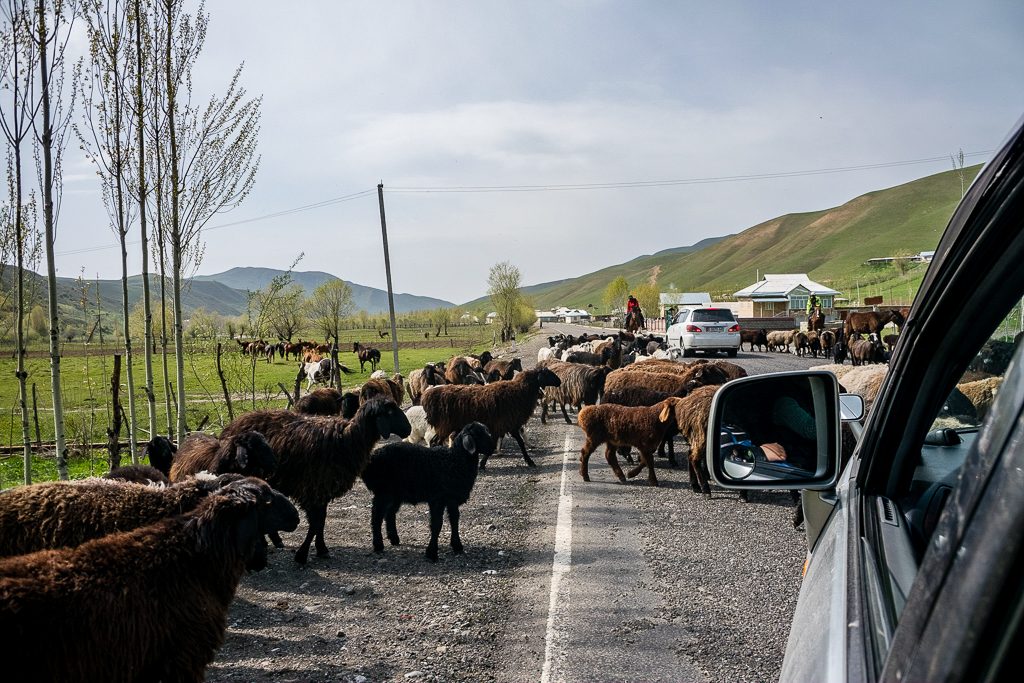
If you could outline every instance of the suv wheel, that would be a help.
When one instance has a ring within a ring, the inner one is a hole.
[[[686,357],[694,357],[696,352],[692,349],[688,349],[684,347],[683,350],[683,356]]]
[[[727,351],[728,357],[732,358],[736,357],[738,352],[737,349],[728,349]]]

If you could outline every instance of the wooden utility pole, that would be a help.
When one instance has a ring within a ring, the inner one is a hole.
[[[379,202],[385,264],[389,306],[392,348],[393,352],[394,372],[400,373],[398,350],[398,344],[390,263],[387,236],[383,192],[383,185],[382,182],[377,185]]]

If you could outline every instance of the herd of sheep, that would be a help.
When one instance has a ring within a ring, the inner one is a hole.
[[[360,477],[372,496],[370,522],[373,551],[384,552],[384,532],[392,545],[400,544],[396,516],[403,504],[427,503],[431,519],[426,558],[437,561],[439,535],[447,512],[452,553],[463,553],[458,513],[504,436],[515,440],[527,466],[533,467],[524,430],[540,403],[542,424],[553,408],[571,425],[570,409],[582,431],[580,477],[589,482],[588,458],[601,445],[612,471],[622,483],[646,470],[650,485],[657,485],[653,459],[661,449],[674,465],[673,438],[678,435],[689,443],[688,470],[693,490],[711,494],[703,458],[711,399],[720,385],[747,374],[740,366],[724,360],[679,361],[661,339],[619,333],[608,336],[550,337],[534,368],[484,355],[455,357],[411,372],[408,379],[378,371],[356,392],[320,387],[294,403],[289,410],[257,410],[235,418],[217,437],[192,433],[177,446],[158,436],[147,445],[150,465],[120,468],[100,479],[28,485],[0,493],[0,640],[12,654],[4,665],[12,679],[79,681],[200,680],[223,640],[228,608],[242,575],[267,565],[267,540],[283,548],[280,532],[294,531],[300,522],[296,506],[304,511],[309,528],[293,559],[305,564],[311,545],[320,557],[329,553],[324,535],[328,504],[349,491]],[[848,390],[864,393],[870,406],[888,366],[830,366]],[[980,412],[999,386],[984,377],[977,386],[960,385],[966,402]],[[624,475],[618,457],[633,465],[632,448],[639,452],[635,465]],[[407,396],[413,406],[400,409]]]

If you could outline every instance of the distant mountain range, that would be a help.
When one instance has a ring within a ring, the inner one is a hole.
[[[961,181],[956,171],[947,171],[887,189],[871,192],[828,210],[782,215],[732,235],[707,239],[690,246],[667,249],[577,277],[523,287],[537,308],[602,306],[602,294],[609,283],[621,274],[630,283],[655,281],[664,292],[672,284],[678,291],[706,291],[717,297],[727,296],[755,282],[759,273],[807,273],[812,279],[850,294],[863,283],[873,283],[879,293],[898,282],[900,297],[920,280],[920,269],[913,281],[905,275],[892,275],[892,281],[883,281],[889,275],[882,269],[866,265],[869,258],[914,254],[934,249],[961,197]],[[982,166],[964,168],[967,182],[972,181]],[[465,306],[490,305],[483,296]]]
[[[264,288],[272,279],[286,271],[264,268],[239,267],[214,275],[195,276],[187,282],[183,292],[183,308],[186,316],[198,308],[228,316],[236,316],[245,312],[248,302],[247,290],[256,291]],[[88,280],[87,308],[95,311],[98,285],[100,306],[105,311],[118,314],[121,309],[121,280]],[[77,278],[57,277],[58,301],[66,316],[72,319],[80,317],[82,308],[82,285]],[[388,311],[387,291],[348,282],[352,290],[355,309],[375,314]],[[452,302],[433,298],[401,293],[394,296],[396,313],[453,306]],[[324,282],[340,279],[333,275],[321,272],[292,272],[292,281],[302,286],[308,294]],[[45,301],[46,282],[44,276],[27,270],[27,288],[36,301]],[[131,307],[143,297],[142,275],[135,275],[128,278],[129,300]],[[151,298],[156,301],[159,295],[159,277],[150,274]],[[3,273],[5,287],[13,281],[15,269],[7,265]],[[167,295],[170,299],[170,280],[167,281]]]

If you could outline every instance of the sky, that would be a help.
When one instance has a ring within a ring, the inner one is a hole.
[[[963,149],[970,164],[986,161],[1024,113],[1024,2],[763,2],[492,0],[369,3],[342,1],[217,0],[209,2],[210,28],[194,77],[197,96],[222,91],[237,65],[244,62],[242,82],[251,95],[263,95],[259,174],[251,194],[241,206],[209,221],[199,274],[213,274],[241,265],[286,269],[302,253],[296,269],[325,271],[363,285],[386,287],[376,186],[383,183],[394,290],[462,302],[485,294],[488,269],[501,260],[518,265],[525,285],[572,277],[653,252],[737,232],[782,214],[827,209],[864,193],[953,168],[949,155]],[[65,188],[56,244],[58,275],[120,278],[118,242],[103,208],[98,181],[73,144],[65,160]],[[267,216],[363,192],[362,196],[276,217]],[[131,274],[142,269],[136,246],[128,264]]]

